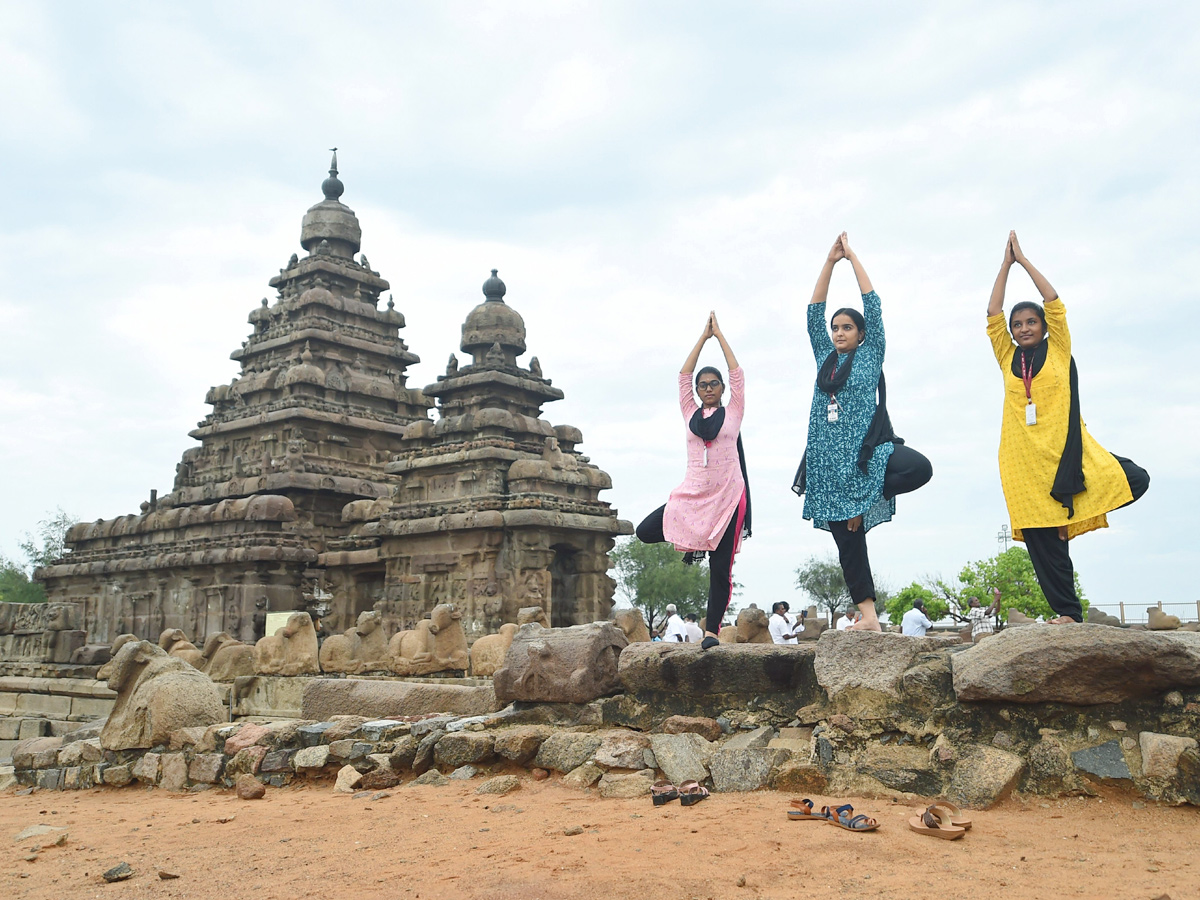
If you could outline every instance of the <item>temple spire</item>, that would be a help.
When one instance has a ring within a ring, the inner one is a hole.
[[[337,158],[336,153],[337,148],[331,148],[333,154],[329,171],[329,177],[322,183],[321,188],[326,200],[337,201],[344,191],[344,185],[338,178]]]

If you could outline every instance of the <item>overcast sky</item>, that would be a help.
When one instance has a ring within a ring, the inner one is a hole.
[[[934,462],[933,482],[899,501],[897,518],[869,535],[876,580],[894,588],[993,554],[1006,513],[996,463],[1003,388],[984,330],[986,303],[1010,227],[1067,303],[1085,422],[1104,447],[1140,462],[1154,479],[1147,497],[1071,547],[1086,594],[1099,604],[1195,601],[1197,470],[1198,317],[1200,7],[1194,4],[1064,3],[256,3],[0,3],[0,161],[6,184],[0,248],[0,552],[13,557],[22,534],[57,506],[85,520],[135,512],[152,488],[167,492],[210,385],[229,382],[238,369],[227,357],[251,331],[245,320],[298,243],[301,215],[316,200],[333,145],[371,264],[390,280],[410,348],[422,357],[409,382],[422,387],[442,372],[490,268],[498,267],[546,375],[567,393],[543,415],[584,430],[583,450],[614,479],[605,498],[636,524],[682,479],[684,455],[674,376],[713,308],[747,373],[744,436],[754,493],[756,529],[734,568],[746,602],[797,601],[792,571],[809,556],[833,554],[833,539],[806,523],[788,485],[803,450],[814,366],[804,330],[805,305],[831,240],[845,228],[883,299],[890,409],[897,432]],[[852,272],[844,263],[834,275],[831,303],[858,302]],[[1038,296],[1025,275],[1014,270],[1009,301]],[[715,342],[701,362],[721,362]]]

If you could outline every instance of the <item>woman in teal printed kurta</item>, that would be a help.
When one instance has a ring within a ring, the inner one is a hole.
[[[919,489],[933,474],[928,459],[910,448],[892,433],[886,410],[886,394],[882,371],[885,343],[880,300],[843,231],[833,245],[818,280],[808,311],[808,332],[819,371],[810,412],[807,449],[793,489],[805,495],[803,516],[834,535],[850,597],[863,614],[855,629],[880,630],[874,606],[876,592],[870,570],[865,534],[873,526],[890,520],[895,512],[895,495]],[[840,309],[831,317],[831,337],[824,328],[825,307],[833,266],[843,258],[851,260],[862,296],[863,314],[851,309]]]

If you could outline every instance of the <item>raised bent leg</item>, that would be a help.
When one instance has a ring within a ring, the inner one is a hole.
[[[1150,478],[1147,471],[1128,459],[1116,454],[1112,454],[1119,463],[1129,484],[1132,495],[1132,500],[1125,504],[1121,508],[1137,501],[1148,489]]]
[[[932,478],[932,467],[930,461],[920,453],[904,444],[895,444],[893,452],[889,458],[884,477],[883,492],[885,499],[890,499],[898,495],[914,491],[926,484]]]
[[[642,543],[659,543],[665,541],[663,530],[663,519],[665,511],[665,504],[651,513],[636,527],[635,534]]]

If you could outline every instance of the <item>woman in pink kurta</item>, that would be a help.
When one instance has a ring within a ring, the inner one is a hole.
[[[744,374],[718,325],[714,314],[710,314],[705,330],[688,357],[679,376],[680,407],[686,427],[687,470],[684,481],[670,494],[667,504],[650,514],[637,528],[637,537],[645,543],[670,542],[685,555],[685,564],[709,554],[710,586],[703,649],[714,646],[732,591],[732,562],[743,537],[750,535],[750,499],[739,432],[744,412]],[[700,404],[693,397],[692,374],[703,346],[710,337],[717,337],[729,368],[729,405],[721,405],[725,384],[718,369],[705,366],[695,378]]]

